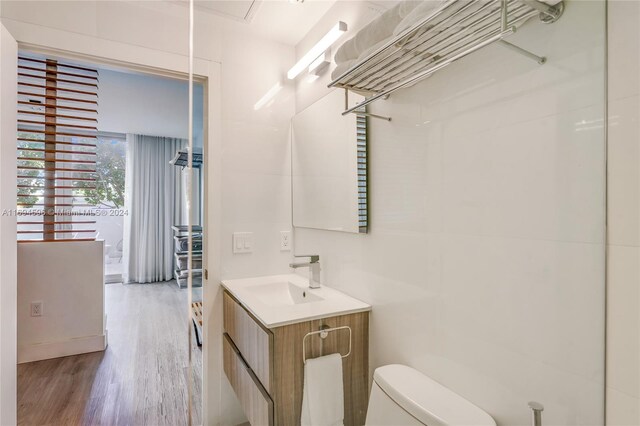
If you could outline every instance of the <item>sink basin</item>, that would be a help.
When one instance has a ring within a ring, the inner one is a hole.
[[[274,306],[289,306],[325,300],[321,297],[314,294],[307,288],[300,287],[290,282],[275,282],[271,283],[249,286],[245,289],[254,294],[259,301],[267,305]]]
[[[283,274],[277,275],[227,280],[223,280],[221,284],[236,300],[267,328],[274,328],[285,325],[306,321],[371,310],[371,306],[325,285],[317,289],[308,289],[308,279],[297,274]]]

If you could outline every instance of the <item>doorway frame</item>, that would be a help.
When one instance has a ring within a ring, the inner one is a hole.
[[[203,160],[204,173],[203,177],[204,211],[203,225],[205,230],[203,237],[204,264],[203,303],[203,383],[202,407],[203,413],[203,424],[219,424],[221,418],[222,342],[215,336],[221,336],[222,327],[220,279],[221,263],[220,246],[221,224],[222,133],[221,102],[222,86],[220,61],[194,57],[193,67],[194,81],[203,85]],[[150,48],[37,26],[4,18],[1,22],[15,39],[19,50],[48,55],[49,57],[90,63],[117,70],[188,81],[188,55],[162,51]],[[185,306],[187,330],[193,332],[190,323],[191,307]],[[17,289],[17,281],[12,283],[14,294]],[[17,345],[17,334],[14,339]]]

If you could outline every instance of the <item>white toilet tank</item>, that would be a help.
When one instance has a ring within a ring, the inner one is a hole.
[[[374,381],[369,402],[366,420],[366,426],[417,426],[421,425],[436,426],[496,426],[495,422],[491,416],[475,405],[418,371],[404,365],[388,365],[376,369],[374,373]]]

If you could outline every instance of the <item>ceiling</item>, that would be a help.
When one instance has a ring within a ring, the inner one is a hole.
[[[240,21],[250,22],[261,0],[221,0],[217,1],[209,0],[197,0],[194,2],[196,10],[212,13],[228,18]]]
[[[305,0],[301,2],[291,2],[287,0],[195,0],[195,7],[197,11],[213,14],[239,22],[243,22],[250,26],[256,32],[267,35],[271,39],[290,45],[296,45],[332,6],[336,0]]]

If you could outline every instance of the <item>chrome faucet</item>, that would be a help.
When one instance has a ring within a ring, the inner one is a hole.
[[[290,263],[289,267],[296,269],[302,267],[309,267],[311,273],[309,277],[309,288],[314,289],[320,288],[320,270],[319,255],[301,255],[293,257],[310,257],[310,262],[294,263]]]

